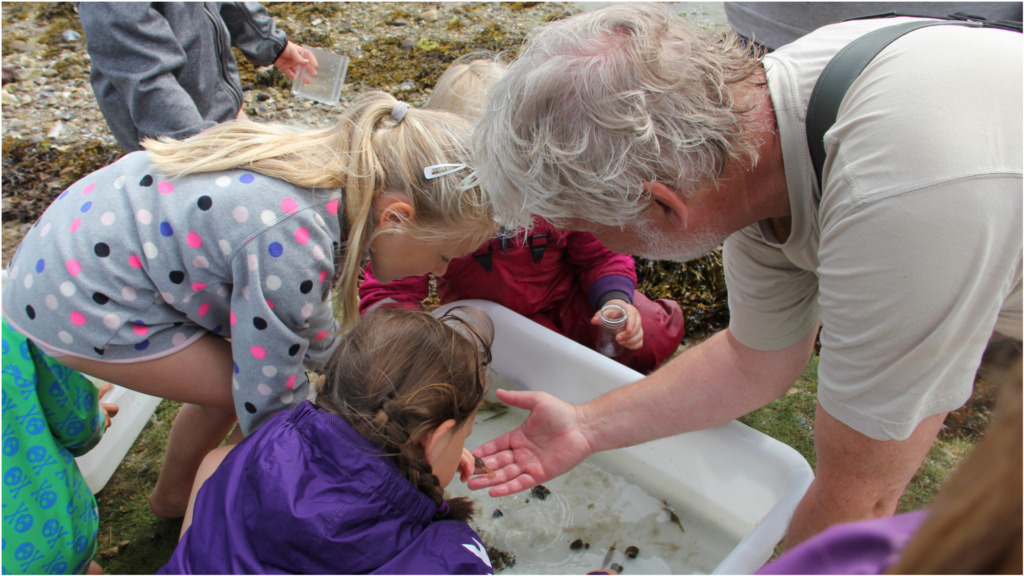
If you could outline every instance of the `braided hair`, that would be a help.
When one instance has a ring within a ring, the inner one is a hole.
[[[466,521],[473,513],[472,502],[466,498],[445,499],[444,490],[426,458],[420,440],[447,420],[455,420],[455,430],[468,423],[486,393],[488,385],[487,367],[491,358],[490,348],[493,340],[493,324],[483,311],[470,307],[455,307],[439,318],[423,312],[382,308],[368,313],[342,341],[326,367],[325,376],[318,391],[316,403],[319,408],[339,415],[395,462],[412,484],[438,504],[440,516]]]

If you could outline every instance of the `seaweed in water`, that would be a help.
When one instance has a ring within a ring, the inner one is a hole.
[[[531,489],[531,495],[535,497],[540,500],[545,500],[550,493],[551,493],[549,489],[542,485],[538,485]]]
[[[489,545],[486,550],[494,572],[497,573],[507,568],[514,566],[516,562],[515,554],[500,550]]]

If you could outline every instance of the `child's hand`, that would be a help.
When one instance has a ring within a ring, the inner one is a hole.
[[[464,448],[463,450],[458,469],[460,474],[460,480],[464,483],[468,481],[474,473],[476,468],[481,468],[488,477],[494,477],[495,473],[483,463],[483,461]]]
[[[631,350],[637,350],[643,346],[643,333],[642,320],[639,312],[637,308],[631,304],[621,299],[612,299],[604,304],[615,304],[623,308],[626,312],[627,320],[624,328],[620,333],[616,335],[616,340],[625,348]],[[600,312],[598,311],[593,316],[591,322],[594,326],[600,324]]]
[[[475,466],[475,458],[471,452],[464,448],[459,463],[458,470],[461,482],[466,483],[474,472]]]
[[[105,429],[109,428],[112,422],[112,418],[118,414],[119,410],[119,406],[114,403],[102,402],[102,398],[114,387],[113,384],[105,383],[99,387],[98,396],[100,400],[99,404],[100,410],[104,418]]]
[[[317,72],[318,63],[314,55],[308,51],[288,40],[285,48],[274,63],[275,66],[290,79],[295,80],[301,68],[306,67],[306,77],[304,80],[305,84],[310,82],[309,77],[318,75]]]

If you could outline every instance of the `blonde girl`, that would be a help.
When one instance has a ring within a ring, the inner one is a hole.
[[[357,318],[357,283],[365,256],[383,281],[445,270],[448,260],[470,251],[495,233],[486,197],[479,188],[463,186],[470,126],[457,116],[438,111],[414,109],[381,92],[357,97],[334,127],[309,131],[243,121],[221,124],[187,141],[144,140],[147,151],[133,153],[75,183],[55,200],[24,239],[9,267],[10,282],[3,292],[4,320],[65,366],[141,392],[185,403],[173,424],[161,473],[149,502],[157,516],[182,517],[199,463],[225,436],[237,417],[242,433],[249,435],[274,413],[295,407],[308,396],[307,369],[319,370],[339,339],[330,296],[335,285],[346,328]]]

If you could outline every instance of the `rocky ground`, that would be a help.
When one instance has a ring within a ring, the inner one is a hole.
[[[3,263],[5,267],[19,239],[54,195],[79,177],[104,164],[121,152],[99,112],[89,81],[89,58],[73,3],[6,3],[2,4],[3,77],[2,112],[5,175],[12,167],[11,150],[18,144],[29,147],[21,156],[33,157],[44,151],[54,157],[43,167],[18,167],[20,171],[53,169],[28,180],[5,177],[3,193]],[[528,31],[541,24],[596,4],[552,2],[416,3],[365,2],[329,3],[264,3],[291,40],[348,56],[351,60],[340,106],[364,90],[384,90],[415,105],[425,102],[436,79],[451,60],[465,53],[484,50],[514,52]],[[239,57],[248,116],[257,121],[284,122],[300,126],[320,126],[330,121],[335,109],[291,94],[291,82],[273,68],[257,70]],[[723,25],[720,3],[679,4],[679,11],[706,27]]]
[[[68,174],[80,176],[89,171],[54,163],[59,169],[31,180],[29,186],[6,177],[13,167],[9,152],[19,143],[36,147],[30,157],[46,151],[63,157],[79,151],[89,142],[94,147],[83,161],[98,160],[120,152],[100,113],[89,82],[89,59],[75,11],[71,3],[3,3],[3,65],[2,124],[4,140],[3,239],[3,265],[7,264],[20,237],[52,196],[69,184]],[[550,19],[560,17],[577,9],[567,3],[353,3],[266,3],[269,11],[294,42],[320,47],[352,58],[341,105],[361,90],[384,89],[413,104],[422,104],[429,95],[432,84],[448,62],[465,52],[514,48],[529,30]],[[242,68],[247,113],[252,119],[315,127],[331,120],[333,108],[291,94],[291,83],[272,68],[257,70],[246,64]],[[41,198],[26,209],[22,204],[28,195]]]

